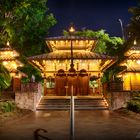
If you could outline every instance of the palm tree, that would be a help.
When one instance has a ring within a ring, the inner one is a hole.
[[[4,89],[5,89],[9,87],[11,83],[11,78],[9,73],[7,69],[0,63],[0,94],[3,88]]]
[[[133,16],[133,18],[132,16],[129,26],[128,24],[128,29],[129,37],[132,39],[137,39],[135,40],[140,41],[140,0],[138,0],[138,6],[136,7],[132,7],[127,10],[134,15]]]

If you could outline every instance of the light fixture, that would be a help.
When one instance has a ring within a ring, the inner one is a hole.
[[[137,60],[137,64],[140,64],[140,60]]]
[[[7,61],[3,61],[3,65],[5,66],[9,63]]]
[[[10,44],[8,40],[6,44],[8,46],[10,46]]]
[[[72,25],[69,29],[70,34],[71,33],[74,33],[75,31],[74,27]]]
[[[136,45],[137,45],[137,43],[136,39],[135,39],[133,44]]]

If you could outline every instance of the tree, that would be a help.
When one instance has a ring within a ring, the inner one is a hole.
[[[105,33],[105,30],[102,29],[98,31],[89,30],[77,31],[75,34],[75,35],[82,36],[97,38],[98,41],[96,47],[95,52],[103,54],[105,54],[113,56],[119,54],[119,53],[121,50],[123,46],[124,41],[119,37],[110,37],[109,34]],[[69,35],[67,31],[64,30],[64,35]]]
[[[130,21],[130,24],[128,26],[128,34],[129,36],[127,37],[131,38],[132,41],[132,39],[135,40],[135,39],[140,42],[140,31],[139,33],[140,29],[140,0],[138,0],[138,6],[136,7],[132,7],[127,10],[133,15]]]
[[[97,53],[104,54],[112,56],[119,56],[119,58],[122,58],[123,57],[124,45],[123,47],[124,41],[122,38],[118,37],[110,37],[109,34],[105,33],[105,30],[101,29],[103,30],[96,31],[88,30],[78,31],[74,34],[80,36],[84,36],[88,37],[97,38],[98,41],[96,47],[95,52]],[[104,83],[105,82],[110,82],[108,81],[112,79],[112,77],[113,77],[117,79],[115,76],[118,72],[122,71],[125,68],[119,67],[117,63],[115,63],[115,64],[105,71],[104,73],[101,81]],[[65,36],[68,36],[69,34],[68,32],[64,30],[64,32],[63,32]]]
[[[34,55],[40,54],[47,51],[46,48],[44,38],[48,33],[50,28],[57,23],[56,22],[56,21],[53,15],[54,14],[48,13],[47,2],[46,0],[0,0],[0,37],[1,35],[0,42],[0,46],[5,45],[7,41],[9,41],[12,47],[16,49],[23,57],[20,59],[23,60],[25,64],[25,66],[23,69],[24,72],[29,71],[25,68],[31,67],[27,62],[26,57]],[[30,78],[32,74],[36,75],[37,74],[33,67],[32,68],[32,73],[28,73]]]
[[[8,39],[12,45],[14,47],[25,56],[29,56],[33,55],[38,54],[43,50],[41,49],[45,49],[44,39],[44,36],[48,34],[48,30],[56,23],[56,21],[52,14],[46,13],[48,12],[48,8],[46,6],[46,0],[1,0],[0,3],[0,37],[1,35],[0,43],[5,45]]]
[[[9,73],[5,67],[0,63],[0,94],[3,88],[4,89],[5,89],[9,87],[11,83],[11,78]]]

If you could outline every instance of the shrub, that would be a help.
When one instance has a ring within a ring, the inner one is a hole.
[[[16,106],[14,102],[10,101],[4,101],[6,102],[1,102],[0,106],[0,110],[3,112],[11,112],[15,110]]]
[[[138,113],[139,111],[140,113],[140,101],[137,101],[133,100],[127,103],[127,109]]]

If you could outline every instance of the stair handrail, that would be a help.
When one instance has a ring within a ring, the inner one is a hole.
[[[42,132],[47,133],[48,131],[44,129],[40,128],[39,128],[35,130],[34,133],[34,140],[39,140],[39,138],[42,138],[46,140],[51,140],[51,139],[47,137],[40,134],[39,133],[40,131],[44,131]]]

